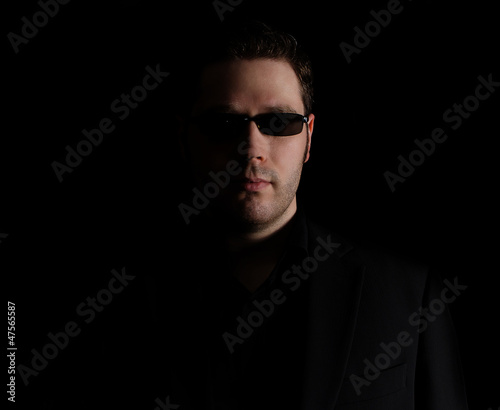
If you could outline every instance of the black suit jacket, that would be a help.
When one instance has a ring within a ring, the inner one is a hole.
[[[433,410],[466,410],[467,405],[456,339],[447,303],[452,303],[464,288],[457,280],[443,282],[425,266],[420,266],[382,251],[357,247],[331,234],[335,241],[343,244],[337,253],[324,262],[330,266],[311,276],[310,298],[311,299],[303,410],[363,409],[372,410],[408,410],[412,409]],[[315,224],[310,224],[310,239],[330,234]]]

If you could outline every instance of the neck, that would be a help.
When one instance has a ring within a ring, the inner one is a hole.
[[[231,273],[236,278],[252,293],[256,291],[269,276],[276,265],[285,248],[288,237],[293,226],[292,220],[296,212],[296,204],[295,200],[281,216],[271,223],[258,227],[254,226],[248,229],[231,229],[226,231],[225,236],[225,247],[228,252],[227,256]]]

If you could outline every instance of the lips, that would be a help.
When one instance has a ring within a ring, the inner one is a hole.
[[[269,181],[259,178],[245,178],[241,179],[242,182],[246,182],[255,183],[264,182],[268,183]]]
[[[241,178],[234,181],[237,187],[243,190],[251,192],[255,192],[260,191],[272,184],[265,179],[252,177]]]

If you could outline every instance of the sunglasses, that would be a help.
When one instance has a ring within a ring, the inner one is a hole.
[[[245,129],[250,121],[255,122],[261,133],[268,136],[281,137],[296,135],[302,132],[304,123],[308,123],[308,117],[300,114],[292,113],[265,113],[250,117],[243,114],[219,113],[207,113],[191,119],[191,122],[198,126],[199,130],[204,134],[212,138],[219,140],[226,140],[240,135]]]

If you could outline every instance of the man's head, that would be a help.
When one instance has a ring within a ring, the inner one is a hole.
[[[213,201],[213,211],[248,229],[258,230],[288,219],[296,212],[296,194],[304,162],[308,160],[314,121],[312,110],[312,74],[309,60],[298,47],[294,38],[287,34],[274,30],[263,24],[254,22],[236,28],[231,26],[215,42],[205,49],[206,53],[196,67],[197,72],[185,121],[183,144],[195,178],[202,184],[209,181],[209,171],[218,172],[226,170],[229,163],[237,161],[241,172],[237,175],[231,175],[231,182]]]

